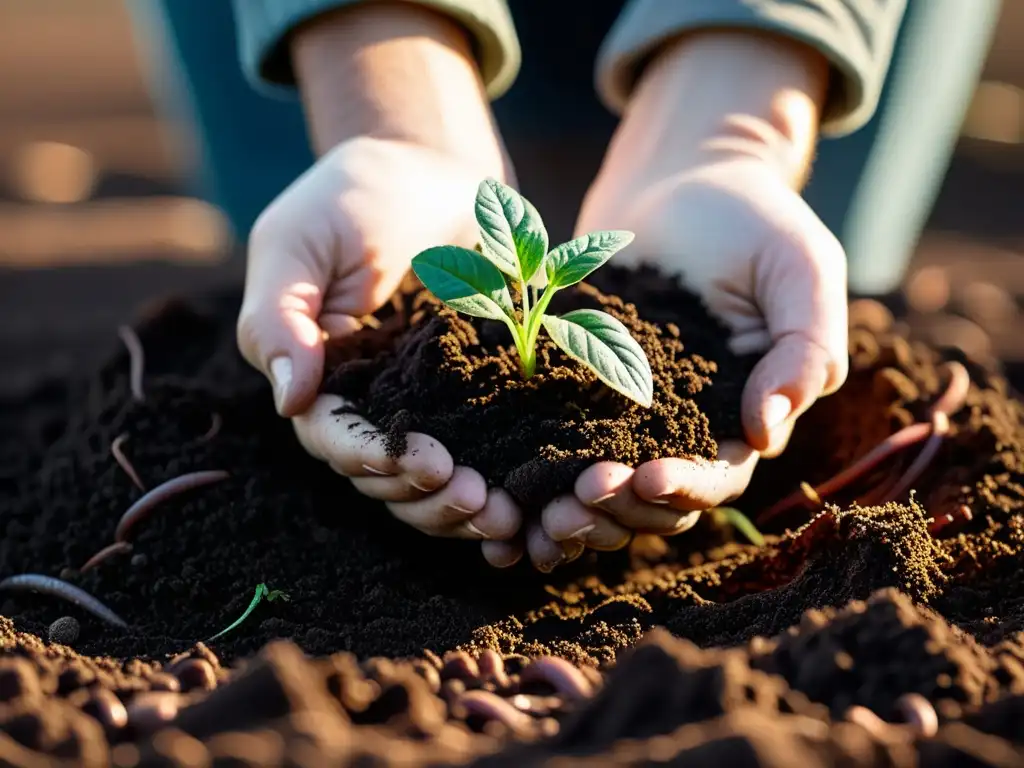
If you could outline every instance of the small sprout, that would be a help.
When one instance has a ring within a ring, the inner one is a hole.
[[[717,507],[714,511],[719,518],[724,522],[740,531],[750,542],[756,546],[764,546],[766,542],[763,536],[748,518],[740,510],[730,507]]]
[[[587,234],[548,251],[548,235],[540,216],[532,204],[511,188],[490,178],[479,185],[474,208],[482,242],[477,251],[450,245],[429,248],[413,258],[412,267],[418,278],[439,300],[455,310],[471,316],[501,321],[509,328],[518,351],[523,375],[529,379],[536,371],[536,341],[542,325],[553,342],[569,356],[590,368],[606,385],[648,408],[653,401],[653,376],[644,351],[622,323],[604,312],[583,308],[560,316],[544,314],[556,292],[582,281],[633,240],[634,234],[626,231],[604,231]],[[509,288],[509,280],[518,285],[521,299],[521,319],[517,316]],[[543,291],[535,285],[539,277],[547,278]]]
[[[265,583],[260,583],[256,588],[254,595],[249,605],[240,617],[224,629],[209,638],[206,642],[209,642],[218,638],[235,629],[249,617],[264,598],[269,602],[280,599],[286,602],[290,600],[290,596],[282,590],[269,590]]]

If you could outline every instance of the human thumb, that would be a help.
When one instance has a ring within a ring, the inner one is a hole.
[[[300,259],[283,254],[266,254],[254,251],[251,244],[244,296],[237,324],[237,339],[240,351],[248,362],[267,376],[273,388],[276,408],[280,415],[290,417],[303,412],[312,404],[320,388],[324,363],[323,333],[318,321],[323,299],[325,279]]]
[[[848,370],[846,271],[845,255],[839,242],[807,208],[798,227],[785,229],[775,243],[757,256],[754,275],[756,300],[764,317],[769,347],[749,378],[742,395],[742,419],[748,443],[768,458],[784,450],[796,419],[820,397],[834,392],[845,380]]]

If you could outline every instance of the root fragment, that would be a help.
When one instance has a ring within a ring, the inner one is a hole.
[[[128,351],[130,362],[130,385],[133,398],[141,403],[144,399],[144,394],[142,385],[145,359],[143,347],[136,332],[129,326],[123,325],[117,331]]]
[[[110,450],[113,457],[139,490],[145,492],[146,489],[133,465],[123,452],[122,446],[129,438],[128,433],[122,433],[115,438],[111,445]]]

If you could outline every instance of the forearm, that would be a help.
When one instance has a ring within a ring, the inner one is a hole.
[[[732,30],[693,32],[665,46],[647,66],[626,107],[623,124],[614,141],[632,144],[631,158],[677,169],[714,159],[736,156],[757,157],[775,166],[795,189],[803,185],[817,139],[821,110],[828,84],[828,64],[824,57],[810,48],[777,35]],[[629,118],[642,115],[642,120]]]
[[[501,166],[504,154],[466,35],[454,21],[427,9],[407,3],[379,2],[347,8],[318,18],[296,31],[291,44],[293,62],[314,147],[320,155],[345,139],[362,136],[404,141],[455,154],[488,167]]]

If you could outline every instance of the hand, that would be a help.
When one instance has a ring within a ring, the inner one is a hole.
[[[472,205],[480,179],[490,176],[510,181],[511,169],[493,124],[466,40],[458,27],[443,17],[410,4],[376,3],[349,9],[304,29],[293,43],[293,54],[314,140],[323,157],[264,210],[250,234],[245,294],[238,324],[238,345],[248,361],[271,379],[278,412],[292,419],[298,438],[307,451],[353,481],[358,491],[385,502],[394,516],[429,534],[499,542],[514,535],[519,527],[518,511],[473,469],[455,466],[449,452],[430,437],[413,433],[405,456],[389,458],[377,430],[356,415],[332,416],[344,403],[336,396],[317,396],[323,374],[325,337],[344,336],[360,326],[359,318],[378,309],[394,292],[417,252],[439,243],[475,244],[477,237]]]
[[[812,153],[827,67],[815,53],[782,40],[727,32],[699,34],[669,48],[653,63],[638,86],[600,172],[583,205],[576,230],[627,229],[637,238],[617,259],[653,261],[670,273],[678,273],[731,331],[731,348],[738,353],[764,352],[745,387],[740,408],[747,442],[725,442],[715,462],[666,458],[634,468],[606,462],[585,470],[576,484],[575,497],[556,500],[544,513],[545,557],[558,557],[557,544],[573,543],[560,554],[574,554],[579,543],[601,549],[614,529],[624,545],[631,530],[672,535],[695,523],[695,512],[725,503],[743,493],[759,456],[774,456],[784,448],[796,419],[819,397],[837,390],[847,374],[846,267],[842,247],[798,194]]]

